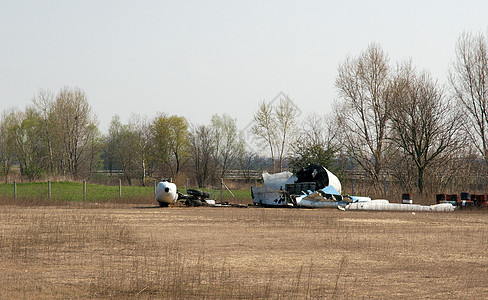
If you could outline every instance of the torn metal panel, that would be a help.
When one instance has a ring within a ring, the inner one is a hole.
[[[353,201],[354,202],[368,202],[373,200],[369,197],[359,196],[350,196],[350,197]]]
[[[341,206],[347,205],[347,202],[335,202],[321,201],[323,202],[318,201],[314,201],[302,200],[300,206],[300,207],[313,208],[337,208]]]
[[[307,207],[311,208],[318,207],[335,207],[347,205],[350,202],[346,201],[343,201],[342,195],[332,186],[327,186],[317,191],[308,193],[295,198],[296,206],[301,207]]]
[[[330,185],[328,186],[327,186],[322,189],[321,188],[322,193],[327,194],[338,196],[341,196],[341,194],[334,186]]]
[[[315,200],[310,198],[304,198],[306,197],[299,199],[297,197],[296,204],[297,202],[297,207],[318,208],[335,208],[349,204],[349,202],[341,201],[337,201],[327,200],[323,198],[319,200]]]

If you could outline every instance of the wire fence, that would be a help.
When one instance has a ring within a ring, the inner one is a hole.
[[[90,198],[96,200],[104,197],[106,199],[120,199],[124,196],[148,196],[147,190],[152,188],[150,187],[144,187],[122,186],[122,180],[119,179],[117,186],[88,185],[86,180],[82,181],[80,188],[79,183],[74,187],[72,182],[60,182],[62,183],[49,181],[42,183],[35,183],[34,187],[29,183],[18,183],[15,180],[11,186],[12,190],[8,190],[10,185],[8,184],[2,189],[5,195],[11,195],[14,199],[23,198],[47,198],[49,201],[55,198],[64,200],[85,201]],[[156,193],[157,181],[155,180],[151,191],[153,192],[148,194],[155,197]],[[64,186],[53,191],[53,184],[60,184]],[[138,191],[134,191],[134,188],[144,189],[144,192],[138,195]],[[98,197],[94,195],[100,193]]]

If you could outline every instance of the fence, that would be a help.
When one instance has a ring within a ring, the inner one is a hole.
[[[89,184],[85,181],[81,182],[53,182],[49,181],[40,183],[22,183],[18,184],[15,180],[13,184],[0,184],[0,195],[13,196],[14,199],[40,199],[72,201],[100,201],[122,199],[140,200],[148,202],[155,200],[157,185],[158,181],[154,180],[152,185],[144,187],[138,186],[123,186],[120,179],[117,185],[107,185]],[[223,179],[221,179],[219,186],[215,188],[211,188],[203,189],[212,192],[210,197],[214,197],[222,200],[231,196],[235,198],[234,194],[225,183]],[[186,185],[186,192],[190,188],[188,179]],[[180,186],[181,190],[185,191],[185,186]]]
[[[120,199],[124,196],[127,198],[150,198],[154,199],[156,193],[157,181],[154,179],[154,185],[149,187],[127,186],[123,186],[121,180],[118,180],[118,185],[114,186],[94,185],[88,185],[85,180],[81,183],[71,182],[53,182],[49,181],[41,183],[18,183],[14,180],[13,185],[8,184],[0,185],[0,193],[7,196],[13,197],[14,199],[23,198],[41,198],[51,200],[54,198],[62,200],[81,201],[111,199]]]
[[[224,176],[224,179],[243,180],[249,180],[260,179],[262,174],[262,171],[258,170],[228,170]]]

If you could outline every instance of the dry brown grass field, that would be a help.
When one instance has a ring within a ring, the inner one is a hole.
[[[457,211],[453,213],[353,212],[330,209],[304,209],[179,207],[161,208],[148,204],[110,204],[79,203],[73,204],[26,206],[8,204],[0,206],[0,298],[5,299],[134,299],[346,299],[381,298],[486,299],[488,295],[488,214],[483,211]]]

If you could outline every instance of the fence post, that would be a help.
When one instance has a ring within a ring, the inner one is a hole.
[[[83,200],[85,203],[86,199],[86,180],[83,180]]]
[[[156,198],[156,193],[157,185],[157,181],[158,180],[154,179],[154,198]]]
[[[384,175],[384,196],[386,199],[386,191],[387,193],[386,186],[386,175]]]
[[[188,192],[189,179],[187,178],[186,178],[186,195]]]
[[[122,189],[121,183],[121,179],[119,179],[119,201],[121,199]]]
[[[48,200],[51,200],[51,181],[48,181]]]
[[[224,200],[223,199],[223,178],[221,178],[220,189],[220,201]]]
[[[13,183],[14,183],[14,199],[18,198],[17,197],[17,185],[15,179]]]

